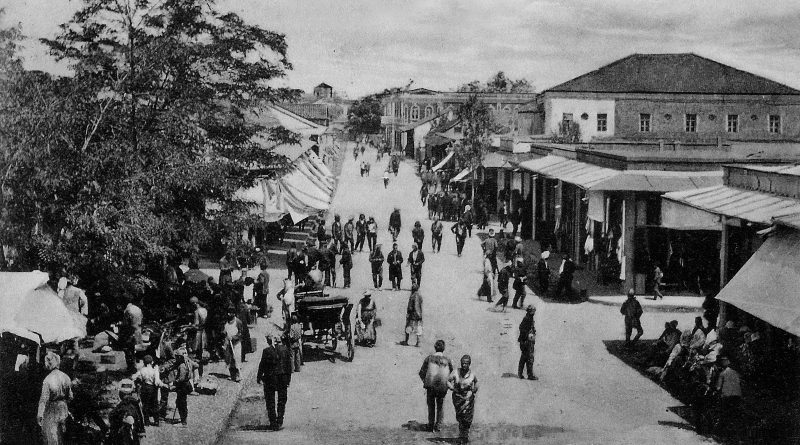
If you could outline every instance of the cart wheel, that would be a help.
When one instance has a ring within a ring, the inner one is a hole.
[[[355,350],[355,340],[354,336],[352,332],[352,326],[347,332],[347,361],[352,362],[354,358]]]

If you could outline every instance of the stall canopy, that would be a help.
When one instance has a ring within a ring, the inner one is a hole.
[[[48,277],[46,273],[38,271],[31,272],[0,272],[0,331],[12,333],[39,342],[39,335],[44,343],[58,342],[86,336],[86,319],[83,315],[69,310],[55,292],[47,285]]]
[[[794,335],[800,335],[800,270],[800,231],[787,229],[778,231],[764,242],[756,252],[730,281],[719,293],[717,298]]]
[[[482,166],[485,168],[505,168],[510,169],[515,167],[509,162],[507,157],[501,153],[495,152],[491,152],[485,155],[482,161]]]
[[[471,172],[472,174],[473,169],[471,168],[466,168],[460,172],[449,181],[454,182],[463,182],[472,179]]]
[[[441,161],[432,168],[432,171],[437,171],[443,168],[447,163],[454,156],[454,152],[450,151]]]

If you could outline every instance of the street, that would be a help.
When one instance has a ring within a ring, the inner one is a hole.
[[[381,322],[375,348],[358,347],[352,364],[337,357],[332,363],[324,354],[311,354],[301,372],[293,374],[283,431],[269,432],[262,391],[251,376],[219,444],[277,443],[296,444],[371,443],[419,443],[456,441],[457,429],[450,397],[445,400],[445,424],[440,434],[422,431],[427,419],[425,392],[416,373],[426,355],[433,352],[433,343],[440,338],[446,342],[445,355],[455,362],[464,354],[469,354],[480,384],[471,436],[473,443],[619,443],[680,444],[708,443],[685,426],[685,422],[667,409],[681,405],[664,390],[607,352],[603,341],[623,339],[623,324],[618,307],[586,303],[575,305],[542,302],[529,290],[526,303],[537,305],[536,324],[538,334],[535,371],[540,380],[533,382],[516,378],[518,357],[517,327],[525,312],[509,308],[506,313],[489,311],[490,305],[475,296],[481,280],[481,248],[474,231],[459,259],[455,252],[455,242],[447,222],[442,250],[438,255],[430,252],[430,222],[419,198],[420,181],[411,163],[403,162],[397,177],[392,175],[387,189],[383,188],[382,174],[389,157],[375,163],[375,151],[367,149],[366,156],[373,164],[371,176],[361,178],[349,146],[329,221],[334,214],[375,216],[384,255],[391,249],[391,238],[387,230],[388,216],[395,207],[401,210],[403,229],[398,241],[405,258],[410,251],[412,223],[420,221],[426,233],[421,291],[424,299],[424,335],[420,347],[401,346],[410,281],[408,266],[404,264],[403,291],[393,292],[385,275],[384,290],[373,292]],[[329,289],[332,295],[348,295],[353,303],[372,285],[366,253],[355,253],[352,289]],[[682,327],[690,326],[695,313],[647,312],[641,317],[646,339],[658,337],[665,321],[677,319]]]

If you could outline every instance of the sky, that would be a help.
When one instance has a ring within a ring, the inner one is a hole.
[[[633,53],[661,53],[692,52],[800,89],[800,2],[793,0],[748,1],[658,0],[481,0],[218,0],[218,8],[240,14],[246,21],[285,34],[288,46],[288,57],[294,68],[278,85],[310,90],[322,81],[352,98],[408,84],[438,90],[450,90],[476,79],[484,81],[501,69],[511,78],[527,78],[539,92]],[[55,36],[59,24],[68,21],[82,0],[0,0],[6,11],[0,27],[20,23],[28,39],[22,54],[27,67],[62,74],[68,69],[52,60],[36,39]]]

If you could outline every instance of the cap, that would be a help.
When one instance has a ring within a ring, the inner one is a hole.
[[[196,297],[191,297],[190,299],[190,303],[195,304],[199,303],[199,299]]]
[[[549,258],[550,254],[550,252],[546,250],[547,251],[542,252],[541,254],[541,258],[546,260],[547,259]]]
[[[528,305],[526,309],[526,310],[528,313],[532,313],[536,311],[535,307],[532,305]]]

